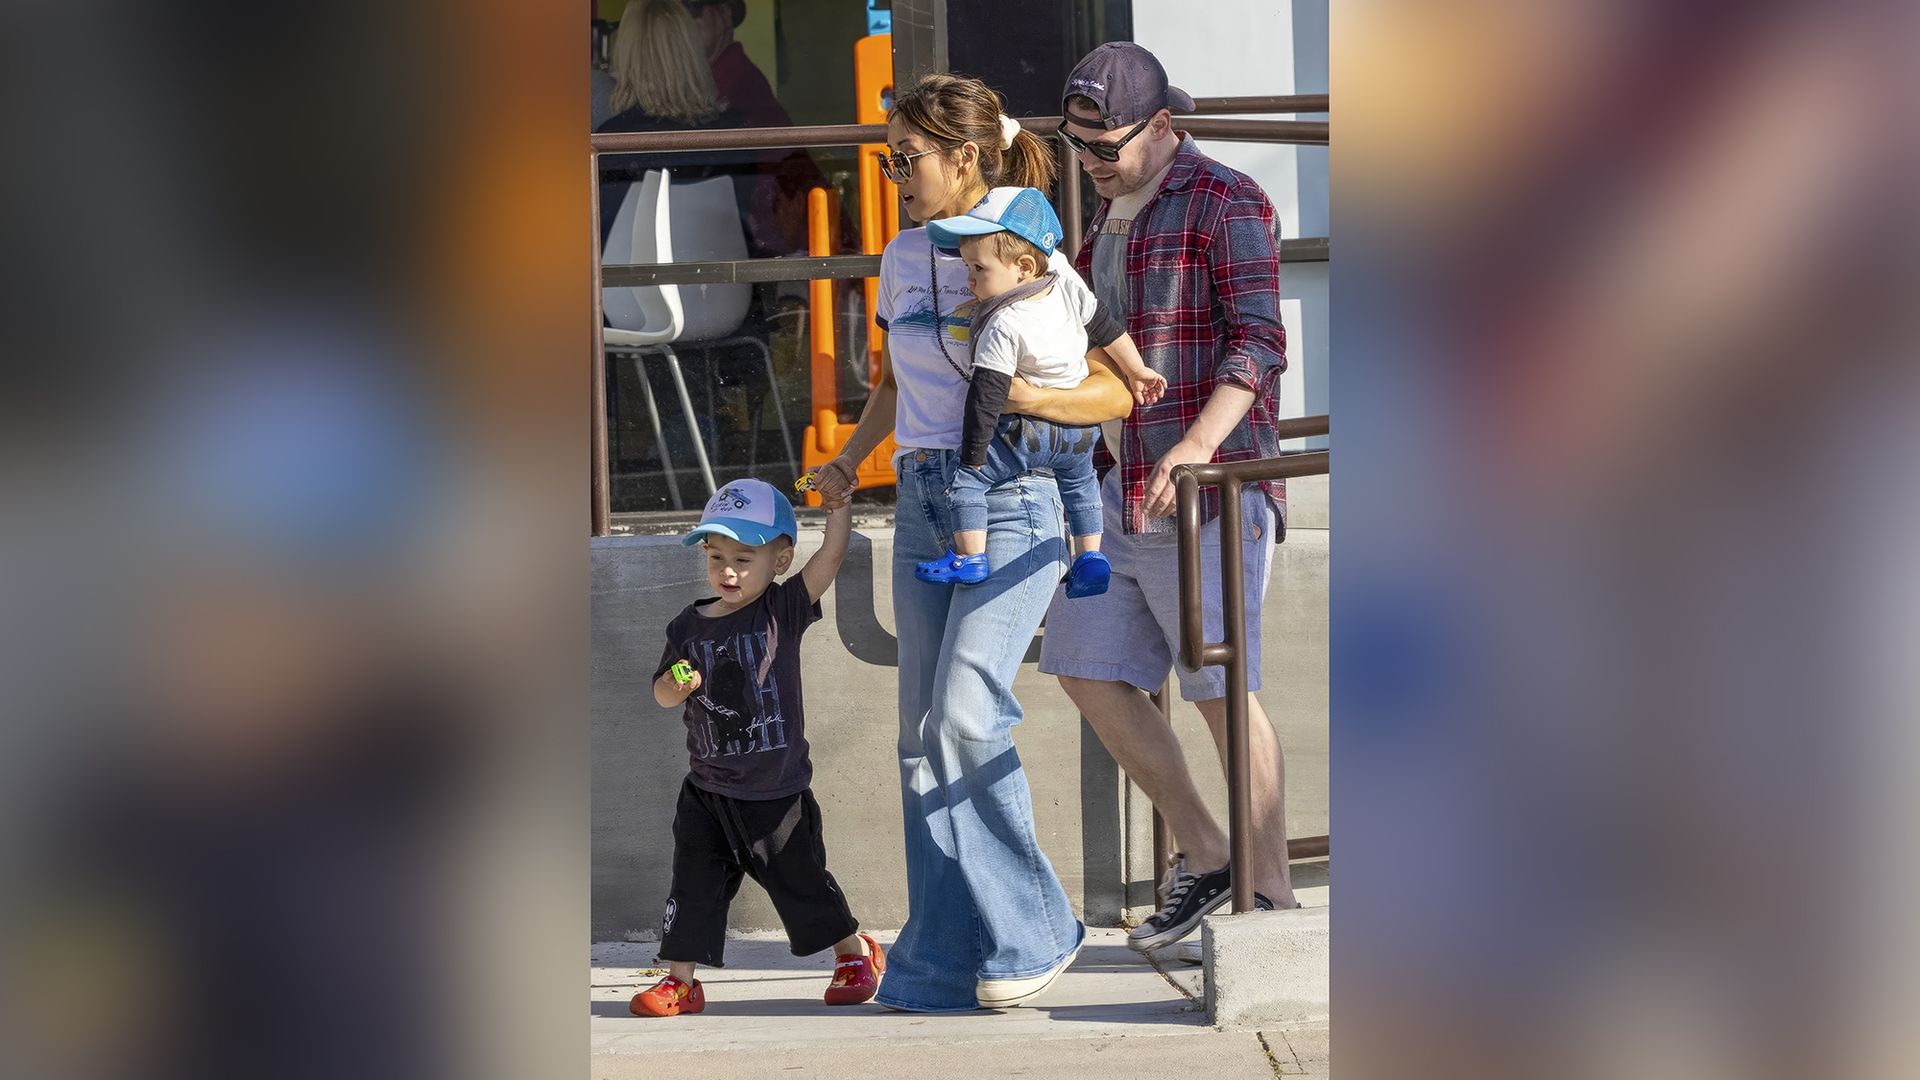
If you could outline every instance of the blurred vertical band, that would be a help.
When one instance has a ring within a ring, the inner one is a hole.
[[[584,1072],[586,563],[581,442],[591,274],[585,12],[491,0],[418,4],[107,3],[22,6],[6,15],[8,279],[7,495],[6,713],[0,984],[9,1003],[0,1037],[19,1075],[470,1077]]]
[[[1920,936],[1905,905],[1918,871],[1912,837],[1920,602],[1908,552],[1919,511],[1920,371],[1913,298],[1920,283],[1912,4],[1536,4],[1516,2],[1334,5],[1332,39],[1343,138],[1333,161],[1339,265],[1332,299],[1343,459],[1333,532],[1333,814],[1342,832],[1341,915],[1334,923],[1335,1057],[1346,1077],[1856,1077],[1914,1075]]]

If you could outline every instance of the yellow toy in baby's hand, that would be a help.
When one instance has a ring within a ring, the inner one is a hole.
[[[807,471],[796,479],[793,486],[796,492],[804,494],[817,490],[816,477],[819,469],[815,468]]]

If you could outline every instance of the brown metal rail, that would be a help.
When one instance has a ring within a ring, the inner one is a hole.
[[[590,136],[595,153],[666,153],[826,147],[886,142],[885,124],[703,129],[686,131],[601,133]],[[1299,121],[1175,116],[1174,129],[1206,139],[1320,145],[1329,143],[1329,124],[1325,121]],[[1063,118],[1057,116],[1020,119],[1022,127],[1044,137],[1053,137]]]
[[[1329,111],[1329,94],[1297,94],[1287,95],[1196,98],[1194,115],[1243,114],[1261,113],[1280,114],[1325,113]]]
[[[641,264],[607,264],[601,267],[602,287],[612,288],[666,285],[744,284],[825,279],[853,279],[877,276],[881,262],[880,255],[838,255],[821,257],[787,256],[718,261]],[[1327,237],[1282,239],[1279,254],[1281,263],[1329,262],[1329,241]],[[1078,237],[1070,237],[1062,251],[1077,251]]]
[[[1160,811],[1154,806],[1151,817],[1152,825],[1153,863],[1157,875],[1170,865],[1175,849],[1176,839]],[[1330,851],[1330,836],[1324,835],[1288,838],[1287,855],[1289,861],[1309,860],[1329,857]],[[1171,728],[1172,724],[1173,680],[1168,678],[1157,693],[1150,695],[1152,702],[1160,712],[1163,721]]]
[[[1181,663],[1189,670],[1220,664],[1226,671],[1227,776],[1229,801],[1229,831],[1234,913],[1253,911],[1250,763],[1247,698],[1248,660],[1245,651],[1245,602],[1240,535],[1240,497],[1243,484],[1329,473],[1329,452],[1317,451],[1249,461],[1178,466],[1172,473],[1176,485],[1181,614]],[[1224,642],[1205,642],[1202,600],[1200,533],[1202,523],[1200,489],[1202,484],[1220,487],[1221,593]],[[1324,415],[1283,422],[1277,434],[1281,440],[1328,435],[1330,419]],[[1312,857],[1295,854],[1289,845],[1289,857]]]
[[[592,352],[590,363],[590,537],[604,537],[611,533],[611,483],[607,426],[606,357],[604,338],[604,305],[601,240],[599,235],[601,214],[598,152],[592,154],[589,172],[592,256],[591,317]]]

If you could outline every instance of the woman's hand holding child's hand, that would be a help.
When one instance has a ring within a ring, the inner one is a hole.
[[[843,506],[857,485],[856,465],[841,457],[837,457],[816,468],[813,474],[813,490],[822,496],[824,506],[831,507],[837,498]]]

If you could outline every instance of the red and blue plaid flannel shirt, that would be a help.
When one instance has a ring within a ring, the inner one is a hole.
[[[1166,393],[1156,405],[1136,408],[1123,422],[1120,458],[1124,529],[1129,533],[1174,531],[1175,518],[1147,519],[1143,507],[1146,484],[1156,463],[1186,434],[1220,382],[1252,389],[1255,399],[1245,419],[1221,445],[1211,460],[1225,462],[1271,457],[1281,452],[1277,436],[1278,380],[1285,367],[1285,333],[1280,316],[1279,257],[1274,208],[1256,181],[1201,154],[1190,137],[1184,137],[1160,190],[1134,220],[1127,242],[1127,330],[1148,366],[1169,380]],[[1090,282],[1093,249],[1110,208],[1103,202],[1089,226],[1075,265]],[[1285,481],[1264,484],[1281,518],[1275,541],[1284,535]],[[1212,520],[1219,511],[1218,488],[1205,487],[1202,520]],[[1114,463],[1103,442],[1096,452],[1096,466],[1104,469]]]

